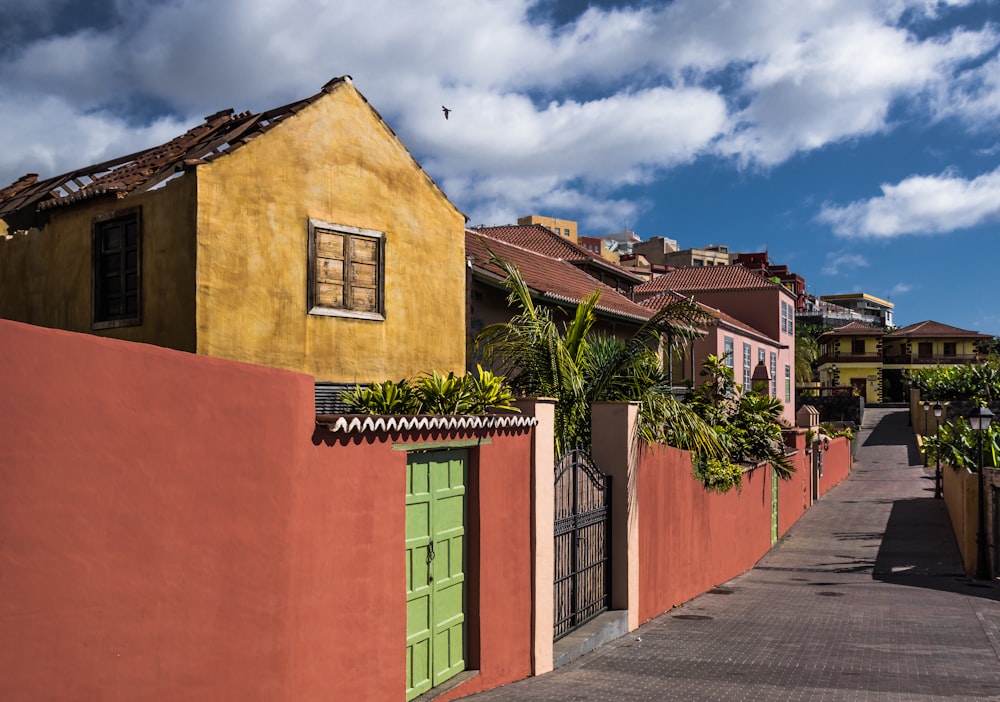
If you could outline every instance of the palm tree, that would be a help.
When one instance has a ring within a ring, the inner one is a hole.
[[[807,383],[814,381],[813,366],[819,356],[819,347],[816,336],[812,335],[806,330],[800,328],[796,330],[795,349],[795,379],[797,383]]]
[[[686,406],[674,398],[657,351],[661,335],[668,332],[676,339],[689,339],[698,334],[697,323],[704,321],[704,313],[691,303],[677,302],[665,307],[628,339],[592,335],[600,289],[579,302],[573,317],[559,329],[550,308],[535,305],[527,285],[514,265],[495,257],[490,261],[501,267],[507,275],[505,283],[510,291],[508,302],[520,310],[509,322],[490,325],[476,337],[485,358],[500,373],[506,375],[512,388],[523,395],[556,397],[556,451],[558,455],[574,445],[590,446],[590,404],[599,401],[638,401],[640,405],[640,435],[648,442],[667,443],[708,456],[720,455],[724,452],[712,428]]]

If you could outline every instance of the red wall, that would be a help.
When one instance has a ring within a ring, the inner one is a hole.
[[[812,503],[812,480],[810,456],[805,453],[806,441],[806,432],[790,430],[785,432],[786,445],[798,451],[789,458],[796,470],[788,480],[778,480],[779,495],[778,500],[778,536],[783,536],[805,512]]]
[[[822,495],[848,478],[852,467],[851,445],[846,437],[840,437],[830,440],[830,449],[825,452],[824,459],[823,473],[819,481],[819,494]]]
[[[154,347],[0,322],[4,359],[0,372],[0,410],[5,436],[0,449],[0,691],[3,700],[65,700],[276,699],[285,690],[296,652],[284,631],[289,599],[289,533],[294,525],[293,466],[301,463],[311,430],[311,377],[203,358]]]
[[[404,505],[406,452],[392,447],[409,441],[467,439],[468,435],[332,437],[315,428],[312,377],[111,340],[0,321],[4,360],[0,370],[0,415],[4,422],[0,466],[0,700],[201,700],[404,699],[405,633]],[[470,454],[478,505],[470,505],[478,543],[468,546],[482,573],[471,573],[470,620],[482,620],[473,643],[481,670],[476,689],[524,677],[530,673],[530,467],[530,433],[497,433]]]
[[[771,547],[772,468],[767,464],[745,474],[742,492],[731,491],[723,495],[708,492],[694,477],[690,453],[673,448],[642,446],[638,471],[640,594],[640,622],[654,617],[751,568]],[[806,432],[793,430],[785,433],[789,448],[798,450],[791,458],[795,471],[790,479],[778,481],[778,536],[783,536],[811,505],[811,483],[810,456],[805,453]],[[844,437],[832,441],[824,456],[824,472],[819,485],[820,495],[847,478],[851,468],[850,445]]]
[[[708,492],[693,476],[690,453],[673,448],[644,446],[640,453],[637,490],[639,502],[640,621],[645,621],[749,569],[770,548],[771,493],[769,467],[763,467],[745,474],[742,492],[731,491],[722,495]]]

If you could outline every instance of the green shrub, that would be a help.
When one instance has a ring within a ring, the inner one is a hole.
[[[504,378],[477,366],[477,375],[456,376],[453,372],[443,375],[433,371],[412,381],[402,380],[395,382],[388,380],[365,387],[358,386],[341,394],[341,398],[352,412],[363,414],[415,414],[452,415],[483,414],[492,409],[517,411],[513,404],[514,397]]]
[[[707,459],[694,461],[694,474],[697,479],[702,482],[707,490],[721,494],[725,493],[734,488],[741,493],[744,470],[742,466],[724,459],[706,458]]]

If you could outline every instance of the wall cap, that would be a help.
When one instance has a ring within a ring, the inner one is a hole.
[[[456,415],[452,416],[432,415],[318,415],[315,422],[334,434],[359,434],[375,432],[389,432],[410,431],[484,429],[490,430],[534,427],[539,421],[534,417],[511,415]]]

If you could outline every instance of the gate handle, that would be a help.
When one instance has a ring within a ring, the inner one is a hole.
[[[432,538],[428,545],[427,562],[429,563],[434,560],[435,556],[434,542]]]

